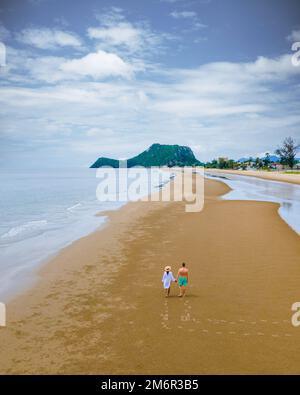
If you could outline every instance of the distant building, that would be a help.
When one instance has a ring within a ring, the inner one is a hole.
[[[272,163],[270,167],[270,168],[275,170],[280,171],[284,170],[284,167],[281,163],[277,162],[276,163]]]

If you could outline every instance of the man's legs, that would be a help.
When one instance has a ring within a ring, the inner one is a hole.
[[[180,292],[178,296],[181,297],[183,296],[182,289],[183,288],[180,284],[179,286]]]
[[[185,296],[186,290],[186,284],[185,286],[183,282],[182,285],[179,281],[180,294],[177,296],[181,297]]]

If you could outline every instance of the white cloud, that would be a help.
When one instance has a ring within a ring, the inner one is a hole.
[[[112,129],[108,128],[100,128],[94,127],[92,128],[91,128],[86,131],[86,135],[89,137],[108,137],[114,135],[114,131]]]
[[[124,46],[133,51],[140,49],[143,43],[143,33],[138,29],[134,27],[129,23],[125,22],[121,22],[114,26],[98,28],[88,28],[88,36],[93,39],[97,39],[111,46]]]
[[[14,141],[28,140],[33,145],[51,145],[68,151],[70,157],[79,152],[91,162],[99,155],[130,156],[145,148],[153,142],[176,143],[199,147],[199,159],[206,160],[218,155],[241,157],[244,153],[272,151],[272,143],[276,146],[285,135],[298,136],[300,123],[299,100],[299,88],[293,84],[293,77],[300,74],[300,68],[292,66],[289,54],[276,58],[261,57],[252,62],[241,63],[229,62],[208,63],[193,69],[166,69],[158,67],[142,79],[128,79],[135,71],[134,64],[115,54],[101,50],[76,59],[53,56],[18,58],[16,53],[14,76],[22,76],[21,70],[26,70],[26,87],[21,84],[1,87],[0,101],[1,129],[2,135]],[[41,80],[52,84],[39,85]]]
[[[197,17],[197,13],[193,11],[174,11],[170,14],[173,18],[177,19],[184,18],[195,18]]]
[[[209,26],[207,25],[199,22],[195,22],[194,24],[194,28],[195,30],[207,28]]]
[[[196,30],[207,28],[207,25],[200,22],[197,13],[193,11],[187,11],[183,10],[185,11],[174,11],[170,13],[170,17],[171,16],[175,19],[185,19],[190,21],[188,22],[192,22],[190,28],[185,30],[186,32]]]
[[[202,43],[208,40],[208,38],[206,37],[198,37],[196,38],[192,41],[196,44]]]
[[[110,53],[103,51],[92,52],[80,58],[69,58],[57,56],[35,56],[31,53],[12,50],[9,46],[8,53],[10,60],[9,66],[7,71],[6,80],[13,82],[20,82],[31,85],[37,82],[43,82],[49,84],[55,84],[64,81],[85,81],[90,78],[97,80],[109,78],[121,77],[127,79],[133,77],[135,72],[142,69],[142,64],[125,62],[121,57],[116,54]]]
[[[60,68],[64,72],[82,76],[88,76],[92,77],[96,79],[99,78],[114,77],[118,76],[122,77],[129,78],[133,75],[133,71],[132,67],[121,59],[118,55],[100,50],[97,52],[91,53],[79,59],[68,60],[61,65]]]
[[[81,41],[79,37],[73,33],[67,31],[55,29],[45,28],[28,28],[23,30],[17,34],[17,40],[25,44],[41,49],[54,49],[67,46],[78,48],[82,45]]]
[[[96,13],[95,18],[103,25],[107,25],[105,26],[113,25],[120,22],[125,20],[125,15],[124,17],[123,9],[119,7],[115,7],[113,6],[106,10],[106,12]]]
[[[191,68],[165,68],[160,65],[146,63],[147,55],[165,43],[165,34],[157,35],[145,21],[132,23],[126,18],[123,9],[114,7],[105,13],[97,15],[98,25],[87,29],[88,37],[92,40],[93,49],[74,58],[65,50],[61,56],[38,56],[37,49],[50,49],[68,46],[77,49],[82,49],[82,40],[73,33],[61,29],[24,29],[17,37],[32,46],[23,50],[7,48],[9,61],[4,71],[5,82],[0,88],[1,132],[4,144],[30,145],[37,149],[48,146],[54,151],[78,158],[80,153],[91,162],[100,154],[118,157],[131,156],[154,142],[183,144],[195,147],[200,159],[206,160],[219,155],[240,157],[245,153],[271,151],[285,135],[299,136],[300,113],[299,108],[299,82],[293,78],[300,75],[300,68],[292,66],[290,54],[275,58],[260,57],[250,62],[214,62]],[[189,28],[199,29],[203,27],[194,11],[182,11],[180,7],[172,16],[176,19],[183,18]],[[137,71],[147,69],[142,78],[138,78]],[[298,31],[293,31],[289,39],[297,38]]]
[[[55,83],[64,79],[74,79],[73,75],[68,74],[64,73],[61,69],[62,64],[67,61],[65,58],[60,57],[48,56],[34,58],[29,56],[25,61],[23,65],[30,74],[33,81],[36,80],[45,82],[50,83]]]
[[[87,34],[89,38],[95,40],[97,44],[97,48],[112,51],[112,50],[132,54],[137,53],[145,55],[159,50],[161,42],[166,39],[171,38],[171,35],[163,34],[165,33],[158,34],[151,30],[149,26],[146,22],[132,23],[126,19],[122,9],[113,7],[108,12],[97,16],[96,17],[100,23],[100,26],[89,27],[87,30]]]
[[[3,40],[4,41],[10,38],[11,35],[9,30],[0,22],[0,40]]]
[[[300,30],[293,30],[290,35],[287,36],[287,40],[293,42],[300,42]]]

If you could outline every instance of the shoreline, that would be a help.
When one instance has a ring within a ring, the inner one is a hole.
[[[25,272],[21,279],[14,280],[14,284],[9,290],[4,292],[1,296],[1,301],[6,303],[6,304],[25,293],[29,290],[34,287],[39,280],[39,274],[42,269],[53,261],[63,251],[68,248],[71,248],[74,243],[83,238],[88,237],[95,232],[101,231],[107,224],[106,211],[100,211],[94,215],[98,217],[103,217],[103,221],[97,227],[97,228],[90,231],[86,234],[74,239],[63,246],[45,256],[40,258],[36,260],[35,264],[30,267],[25,269]],[[118,211],[122,206],[120,207],[112,211]]]
[[[0,290],[0,302],[8,303],[13,299],[35,285],[36,281],[38,281],[38,277],[37,273],[46,265],[50,262],[65,249],[69,247],[82,238],[87,237],[93,233],[99,231],[106,226],[107,218],[106,212],[112,212],[120,210],[123,206],[127,205],[130,201],[122,201],[118,202],[108,202],[111,203],[118,203],[110,208],[104,207],[99,207],[97,211],[89,217],[98,221],[93,226],[88,228],[84,227],[84,232],[80,227],[82,224],[87,225],[83,220],[79,227],[78,225],[75,229],[81,229],[81,231],[76,233],[76,235],[68,240],[42,252],[38,254],[34,254],[32,259],[31,255],[27,256],[25,261],[17,261],[17,265],[9,272],[5,273],[7,281],[3,283],[3,289]],[[150,195],[153,196],[159,191],[158,187],[150,187]],[[67,208],[67,211],[81,204],[80,202]],[[27,247],[26,251],[34,250],[34,244],[30,248]],[[39,243],[47,242],[47,237],[46,239],[38,240]],[[169,173],[172,171],[165,168],[164,173]],[[10,247],[21,248],[11,243]],[[45,236],[50,234],[45,232]],[[143,198],[147,199],[147,195]],[[6,286],[8,282],[10,286]],[[0,284],[0,288],[2,288],[2,284]],[[23,256],[28,255],[23,253]],[[27,238],[32,240],[33,238]],[[3,256],[5,257],[5,252]]]
[[[213,173],[207,172],[206,177],[210,179],[219,179],[227,185],[233,188],[231,192],[223,196],[222,199],[228,200],[261,201],[279,203],[278,215],[300,236],[300,192],[299,185],[292,183],[273,181],[268,179],[249,177],[245,177],[242,175],[230,173],[231,178],[228,174],[220,173]],[[269,191],[266,194],[265,190]]]
[[[254,177],[272,181],[285,182],[295,184],[300,184],[300,173],[299,171],[299,175],[291,174],[287,174],[280,172],[255,171],[249,170],[242,170],[214,169],[206,168],[205,173],[209,172],[216,173],[224,173]]]
[[[34,287],[8,304],[8,326],[0,329],[0,359],[1,373],[58,373],[131,374],[284,373],[300,373],[300,358],[294,350],[300,338],[300,331],[290,325],[291,305],[297,300],[300,277],[300,247],[299,238],[278,215],[276,203],[244,201],[226,201],[219,198],[230,189],[222,181],[206,180],[204,211],[197,213],[185,213],[183,202],[132,202],[109,214],[106,227],[78,240],[62,251],[39,272],[39,281]],[[177,287],[172,285],[171,298],[164,299],[161,283],[162,270],[166,263],[171,264],[174,273],[184,259],[188,264],[191,281],[186,298],[182,300],[176,297]],[[186,339],[180,350],[181,359],[177,349],[183,338]]]

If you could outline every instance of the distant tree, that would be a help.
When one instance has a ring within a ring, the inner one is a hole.
[[[294,166],[296,162],[295,158],[298,151],[300,147],[300,144],[297,145],[291,137],[287,137],[283,142],[283,143],[282,147],[279,147],[275,152],[278,156],[279,154],[281,164],[286,165],[287,165],[292,169]]]
[[[212,167],[217,168],[218,167],[218,163],[217,159],[213,159],[212,162]]]
[[[240,165],[240,163],[235,161],[232,159],[227,160],[226,158],[219,158],[219,160],[215,159],[214,158],[211,162],[207,162],[205,165],[205,167],[210,168],[229,169],[235,169],[239,167]]]
[[[258,156],[255,160],[255,166],[257,169],[261,169],[263,166],[263,162]]]
[[[235,167],[235,161],[232,159],[230,159],[227,163],[228,168],[230,169],[234,169]]]
[[[270,163],[271,163],[270,154],[267,152],[264,159],[263,158],[264,165],[265,167],[269,167]]]
[[[217,168],[218,166],[218,161],[215,159],[214,158],[211,162],[207,162],[205,166],[205,167],[210,168]]]
[[[227,167],[227,163],[225,159],[224,158],[220,158],[218,164],[220,169],[225,169]]]

